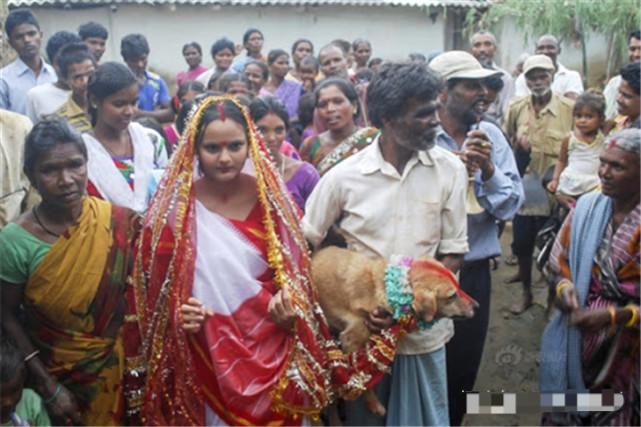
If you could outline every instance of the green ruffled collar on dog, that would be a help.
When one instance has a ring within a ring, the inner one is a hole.
[[[396,320],[413,315],[417,317],[417,326],[420,331],[429,329],[439,320],[435,319],[429,323],[417,316],[412,308],[412,304],[414,299],[413,290],[409,278],[410,267],[413,260],[413,257],[405,257],[397,255],[393,255],[390,259],[385,271],[384,281],[386,288],[386,293],[388,302],[393,309],[392,317]]]

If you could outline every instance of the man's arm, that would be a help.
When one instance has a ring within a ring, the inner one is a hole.
[[[163,79],[159,78],[157,81],[159,85],[159,91],[158,102],[153,111],[139,111],[138,117],[150,117],[156,119],[159,123],[164,124],[174,122],[175,114],[170,107],[170,98],[167,87]]]
[[[0,108],[7,110],[9,110],[9,97],[8,86],[5,80],[4,79],[0,79]]]
[[[573,100],[576,100],[579,95],[584,91],[583,83],[580,74],[576,71],[572,70],[568,70],[566,76],[566,81],[563,90],[563,94],[564,96]]]
[[[313,250],[317,250],[327,235],[329,230],[339,217],[342,211],[341,193],[333,178],[335,174],[329,173],[322,178],[318,183],[307,200],[305,207],[305,214],[302,220],[302,226],[305,237],[311,244]]]
[[[454,272],[458,271],[461,264],[463,255],[468,252],[467,231],[467,217],[465,204],[468,182],[468,177],[467,172],[462,163],[458,162],[456,172],[453,179],[450,193],[441,213],[441,237],[436,258],[440,260],[447,268]]]
[[[155,110],[151,111],[138,110],[137,117],[148,117],[152,118],[156,120],[161,124],[165,124],[173,122],[175,115],[173,111],[170,107],[168,102],[161,104],[157,105]]]
[[[439,261],[450,271],[455,274],[459,271],[462,265],[463,261],[463,255],[457,254],[446,254],[439,257]]]

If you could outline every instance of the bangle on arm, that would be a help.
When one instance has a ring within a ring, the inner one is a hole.
[[[608,306],[606,307],[610,315],[611,326],[615,326],[616,324],[616,312],[614,306]]]
[[[631,316],[630,320],[626,323],[625,327],[631,327],[635,325],[638,322],[639,318],[639,307],[634,305],[635,304],[629,304],[624,307],[625,308],[630,310],[632,315]]]
[[[572,283],[566,280],[563,281],[557,285],[556,290],[556,296],[559,296],[563,288],[570,286],[574,286]]]
[[[61,389],[61,385],[59,382],[55,391],[52,396],[42,402],[46,405],[52,403],[58,395]]]
[[[35,351],[31,353],[24,358],[24,362],[25,364],[29,362],[31,360],[35,358],[40,352],[40,350],[35,350]]]

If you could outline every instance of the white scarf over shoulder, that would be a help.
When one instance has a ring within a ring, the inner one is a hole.
[[[134,178],[134,186],[133,191],[122,174],[115,165],[111,156],[99,141],[87,133],[82,135],[88,150],[88,177],[104,199],[118,205],[126,207],[141,213],[146,210],[149,202],[149,185],[151,173],[154,168],[154,147],[143,127],[136,123],[131,123],[128,127],[133,148]]]

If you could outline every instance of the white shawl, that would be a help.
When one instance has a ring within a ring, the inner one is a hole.
[[[134,189],[132,190],[124,177],[115,165],[111,156],[99,141],[87,133],[82,135],[88,150],[88,177],[104,199],[118,205],[132,209],[140,213],[146,211],[149,201],[149,185],[151,173],[154,168],[154,147],[146,132],[142,126],[136,123],[131,123],[128,127],[133,148],[134,176]]]

